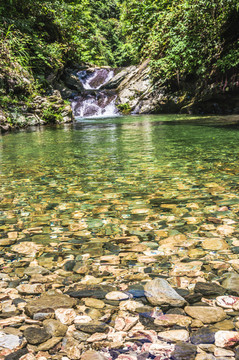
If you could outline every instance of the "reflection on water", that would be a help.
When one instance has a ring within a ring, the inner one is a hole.
[[[84,236],[89,238],[96,235],[121,234],[130,228],[138,228],[143,223],[151,224],[160,221],[160,216],[165,213],[159,206],[163,203],[173,203],[182,208],[193,202],[199,205],[198,212],[203,214],[207,206],[239,203],[238,190],[239,171],[238,160],[239,150],[238,146],[239,134],[236,127],[238,119],[233,119],[233,128],[227,127],[211,118],[199,119],[180,118],[182,122],[175,122],[179,117],[169,116],[147,116],[85,121],[56,128],[43,128],[30,132],[18,132],[1,137],[0,148],[1,170],[1,225],[2,237],[9,229],[39,226],[43,227],[44,241]],[[69,224],[74,223],[74,211],[83,211],[83,218],[77,231],[81,231],[77,236],[74,231],[69,231]]]

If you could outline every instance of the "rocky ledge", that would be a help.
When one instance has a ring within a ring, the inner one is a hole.
[[[131,66],[117,71],[115,76],[104,86],[108,89],[116,89],[118,96],[118,105],[120,110],[124,113],[144,114],[177,113],[202,114],[239,114],[239,75],[235,74],[228,76],[212,76],[206,80],[195,78],[178,80],[169,82],[167,79],[161,79],[153,83],[152,78],[152,72],[149,60],[145,60],[140,66]]]
[[[29,126],[42,125],[52,123],[65,123],[72,122],[73,118],[71,106],[64,101],[59,91],[55,90],[51,96],[45,97],[39,95],[32,99],[30,103],[26,104],[25,102],[18,102],[17,105],[9,105],[8,110],[0,108],[0,131],[7,131],[13,128],[23,128]]]

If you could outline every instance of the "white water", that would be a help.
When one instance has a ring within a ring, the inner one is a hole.
[[[76,118],[88,118],[105,117],[118,116],[118,110],[115,104],[116,98],[118,96],[111,91],[103,90],[99,89],[104,85],[114,76],[114,71],[107,69],[97,69],[92,72],[82,71],[78,72],[79,79],[80,79],[85,90],[94,90],[91,92],[87,92],[76,97],[72,102],[72,107],[73,113]]]

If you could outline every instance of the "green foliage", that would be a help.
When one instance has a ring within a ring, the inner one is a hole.
[[[186,76],[191,75],[204,77],[216,70],[227,71],[238,65],[238,40],[239,32],[238,28],[239,16],[239,6],[237,0],[161,0],[163,1],[149,0],[142,1],[134,0],[130,0],[123,3],[123,9],[121,17],[124,35],[127,43],[131,44],[134,50],[134,62],[137,62],[148,57],[151,59],[152,73],[155,79],[177,79],[178,82]]]
[[[20,94],[26,93],[30,94],[37,91],[41,88],[46,88],[48,74],[60,72],[67,64],[78,63],[93,63],[97,65],[126,66],[138,63],[146,58],[150,58],[153,78],[162,82],[177,81],[179,86],[181,81],[188,77],[206,78],[217,72],[225,73],[236,70],[239,64],[239,4],[237,0],[99,0],[4,0],[0,5],[0,65],[3,76],[0,80],[0,94],[2,94],[3,82],[7,92]],[[12,85],[5,80],[9,77],[15,79]],[[26,79],[30,79],[28,84]]]
[[[130,113],[131,112],[131,108],[129,104],[130,103],[122,103],[118,105],[117,106],[119,110],[120,110],[122,114],[126,115]]]

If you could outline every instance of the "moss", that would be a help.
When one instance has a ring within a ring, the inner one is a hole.
[[[130,114],[131,110],[131,108],[129,104],[130,103],[121,103],[123,104],[118,104],[117,107],[120,111],[121,112],[125,115]]]

